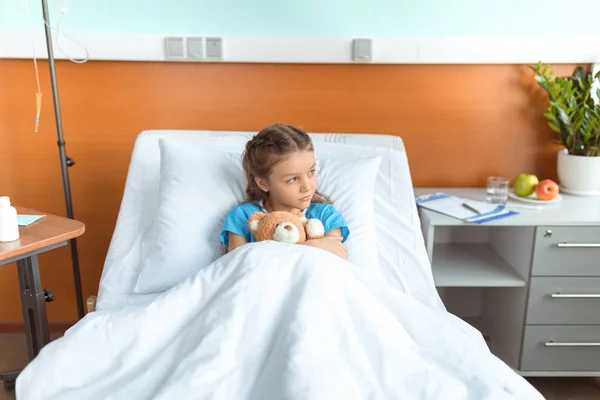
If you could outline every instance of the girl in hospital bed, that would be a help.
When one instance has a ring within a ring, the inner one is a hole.
[[[309,240],[303,244],[320,248],[347,259],[347,249],[344,244],[350,233],[344,218],[327,199],[328,198],[317,191],[316,166],[313,143],[309,135],[301,129],[289,125],[275,124],[262,130],[247,143],[243,155],[243,166],[247,179],[246,202],[232,209],[227,216],[220,236],[223,244],[229,252],[255,239],[248,226],[248,219],[252,213],[259,211],[266,212],[280,211],[303,212],[307,218],[316,218],[322,221],[325,229],[325,237],[321,239]]]

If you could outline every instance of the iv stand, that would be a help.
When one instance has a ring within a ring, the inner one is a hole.
[[[70,158],[66,156],[65,143],[63,138],[63,134],[58,92],[51,33],[47,0],[41,0],[48,56],[48,60],[51,82],[54,107],[58,141],[57,140],[60,158],[62,177],[67,217],[73,220],[73,214],[68,167],[74,165],[74,161]],[[75,287],[78,315],[79,320],[84,317],[84,306],[81,283],[80,272],[76,239],[69,239],[71,253],[72,265]]]

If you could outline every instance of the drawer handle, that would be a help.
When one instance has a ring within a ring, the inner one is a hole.
[[[545,343],[545,346],[550,347],[600,347],[600,342],[557,342],[551,341]]]
[[[557,243],[557,247],[562,248],[600,248],[600,243]]]
[[[600,294],[568,294],[554,293],[550,295],[553,298],[600,298]]]

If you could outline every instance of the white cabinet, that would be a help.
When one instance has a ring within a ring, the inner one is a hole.
[[[474,225],[424,209],[418,211],[437,289],[448,310],[469,322],[481,331],[493,352],[514,369],[527,376],[600,376],[600,197],[579,197],[563,195],[563,201],[557,204],[544,206],[543,210],[514,209],[519,215],[482,225]],[[462,197],[480,200],[485,196],[482,189],[415,188],[415,195],[442,191]]]

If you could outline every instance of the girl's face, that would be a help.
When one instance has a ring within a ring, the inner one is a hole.
[[[261,189],[266,190],[269,194],[269,203],[274,211],[302,211],[308,207],[316,190],[316,164],[313,151],[299,151],[290,154],[274,165],[271,171],[271,175],[267,179],[256,178],[257,183]]]

